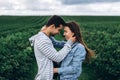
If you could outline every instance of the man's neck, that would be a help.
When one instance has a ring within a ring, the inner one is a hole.
[[[45,35],[49,37],[50,35],[50,33],[46,30],[44,31],[42,31]]]

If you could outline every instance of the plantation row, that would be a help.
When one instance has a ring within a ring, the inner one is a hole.
[[[31,28],[37,28],[35,29],[39,28],[40,30],[41,25],[44,25],[45,23],[45,18],[47,21],[48,16],[43,17],[45,16],[33,16],[35,17],[27,16],[28,17],[24,16],[20,17],[22,16],[17,17],[19,16],[13,17],[11,16],[7,17],[1,16],[0,19],[0,30],[1,38],[3,35],[3,37],[9,34],[15,33],[18,32],[22,32],[26,31]]]
[[[49,17],[50,16],[22,16],[16,17],[18,16],[13,17],[9,16],[0,16],[0,62],[1,60],[0,67],[0,80],[33,80],[37,70],[36,61],[34,55],[33,50],[30,46],[28,39],[31,36],[39,32],[40,28],[46,23]],[[119,69],[120,63],[120,17],[110,17],[84,16],[63,16],[63,17],[67,22],[70,21],[75,21],[80,25],[84,40],[88,45],[89,47],[95,51],[97,57],[95,59],[94,58],[90,64],[86,64],[86,63],[82,66],[87,66],[89,70],[89,66],[95,73],[96,78],[88,79],[86,80],[98,80],[96,79],[103,80],[120,80],[120,67]],[[56,36],[56,38],[61,40],[64,38]],[[81,77],[80,80],[83,80]]]

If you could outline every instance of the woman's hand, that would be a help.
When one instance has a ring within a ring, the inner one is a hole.
[[[58,68],[54,68],[53,71],[54,73],[58,73]]]
[[[42,31],[46,30],[46,26],[44,25],[41,29],[40,31]]]

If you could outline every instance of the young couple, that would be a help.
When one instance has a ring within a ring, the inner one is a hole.
[[[45,26],[39,33],[35,35],[30,38],[29,37],[29,42],[30,40],[32,46],[34,46],[34,51],[38,67],[38,72],[35,78],[35,80],[53,80],[53,74],[56,73],[60,74],[60,80],[78,80],[79,75],[80,76],[82,69],[82,63],[85,59],[89,59],[93,55],[95,54],[87,47],[82,38],[81,31],[80,32],[80,27],[77,23],[73,22],[65,23],[65,21],[59,16],[55,15],[50,18]],[[60,33],[60,31],[63,27],[64,29],[64,34],[66,41],[59,41],[55,40],[53,36]],[[59,68],[54,68],[53,65],[53,61],[58,63],[61,62],[61,64]],[[60,50],[58,51],[54,48],[60,48]]]

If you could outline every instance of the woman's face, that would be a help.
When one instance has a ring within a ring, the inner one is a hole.
[[[64,29],[64,35],[66,40],[67,40],[74,35],[73,31],[72,33],[69,27],[65,26]]]

